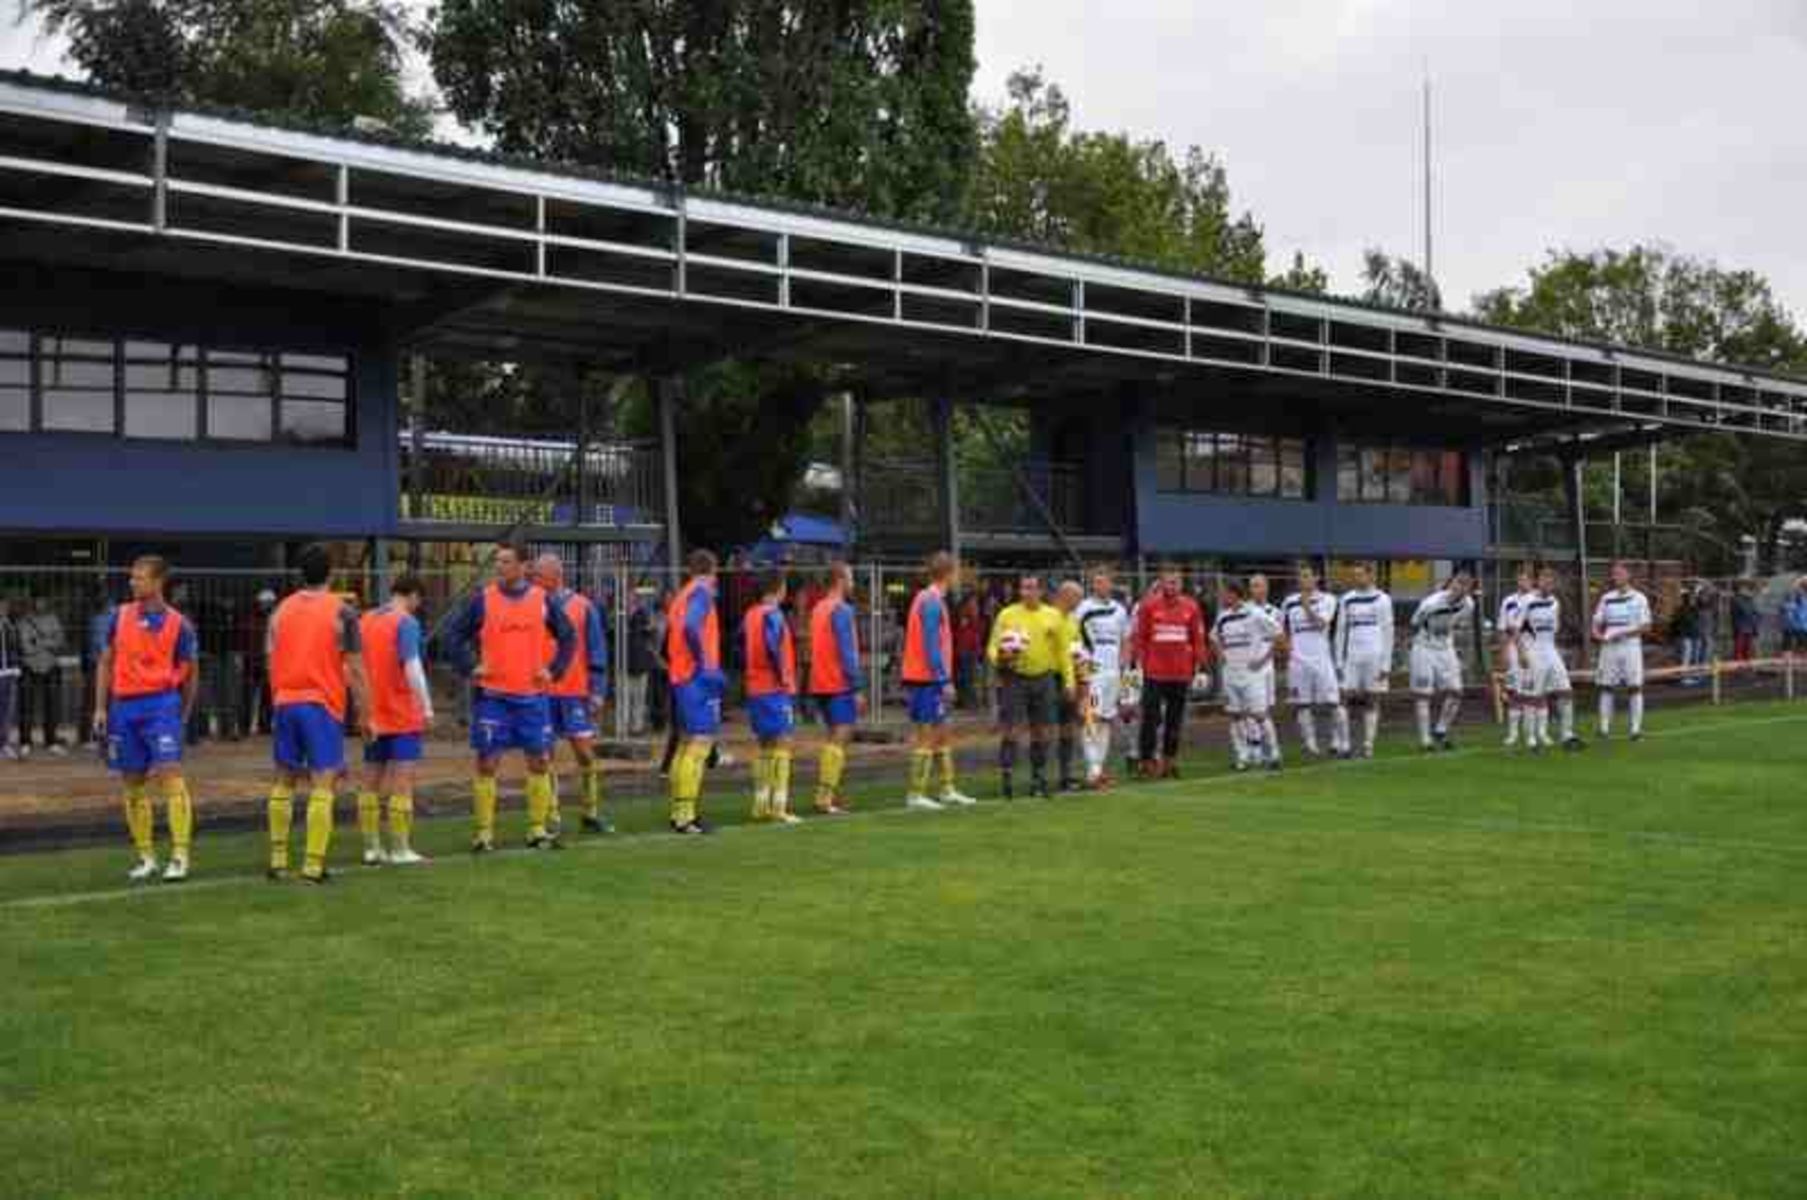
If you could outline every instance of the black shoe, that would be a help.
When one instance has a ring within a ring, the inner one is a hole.
[[[1438,746],[1433,742],[1421,743],[1421,752],[1428,754],[1437,752]]]
[[[1050,798],[1049,788],[1045,780],[1038,778],[1032,781],[1030,788],[1030,797],[1045,800]]]
[[[484,838],[478,838],[471,841],[470,850],[471,855],[481,855],[493,852],[494,848],[493,842]]]
[[[1081,791],[1081,784],[1075,779],[1068,778],[1061,781],[1059,785],[1059,790],[1064,793],[1071,793]]]
[[[1449,752],[1454,751],[1457,747],[1453,739],[1448,734],[1444,734],[1439,740],[1437,744],[1438,749],[1443,752]]]
[[[1170,759],[1166,761],[1163,777],[1169,779],[1180,779],[1180,771],[1176,760]]]
[[[673,833],[685,836],[703,836],[712,832],[712,828],[699,818],[682,824],[672,822],[671,827]]]
[[[607,817],[586,815],[581,818],[581,827],[586,833],[607,834],[615,832],[615,827]]]
[[[1347,761],[1352,760],[1355,756],[1354,751],[1349,749],[1339,750],[1334,753],[1334,757],[1340,761]]]
[[[526,848],[530,850],[559,850],[564,849],[560,835],[553,833],[548,833],[540,836],[526,838]]]
[[[1003,774],[1000,780],[1000,797],[1006,801],[1012,801],[1015,797],[1013,781],[1009,774]]]
[[[303,882],[314,885],[324,885],[330,882],[332,878],[331,872],[324,869],[316,874],[303,871],[301,875]]]
[[[1630,734],[1629,737],[1629,741],[1634,742],[1641,742],[1645,736],[1641,730]]]
[[[1578,752],[1586,749],[1586,743],[1577,736],[1571,736],[1563,741],[1562,748],[1567,752]]]
[[[1277,773],[1283,770],[1283,763],[1279,760],[1268,760],[1264,765],[1264,769],[1270,772]],[[1346,757],[1346,753],[1338,756],[1341,757]]]
[[[286,882],[290,877],[290,872],[288,868],[271,866],[266,869],[266,879],[271,882]]]

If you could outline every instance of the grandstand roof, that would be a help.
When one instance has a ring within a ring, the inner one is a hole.
[[[451,146],[304,128],[257,115],[201,109],[165,110],[67,81],[0,73],[0,259],[282,287],[380,300],[397,337],[439,352],[518,358],[568,358],[631,371],[668,372],[730,354],[834,362],[875,389],[1023,402],[1063,395],[1227,395],[1284,406],[1295,399],[1408,431],[1508,444],[1534,437],[1647,435],[1706,428],[1807,440],[1807,381],[1778,375],[1227,281],[766,199],[674,188],[662,183]]]

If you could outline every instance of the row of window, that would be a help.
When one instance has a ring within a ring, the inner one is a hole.
[[[0,432],[71,432],[151,439],[346,445],[351,440],[353,404],[350,359],[343,355],[234,350],[143,340],[96,339],[0,329]]]
[[[1305,439],[1169,428],[1157,431],[1157,485],[1160,491],[1287,499],[1311,499],[1317,492],[1311,443]],[[1340,501],[1466,507],[1469,495],[1466,459],[1462,451],[1401,446],[1338,445],[1335,497]]]

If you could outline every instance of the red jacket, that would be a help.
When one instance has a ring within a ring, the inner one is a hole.
[[[1209,659],[1202,611],[1191,597],[1181,594],[1169,598],[1157,589],[1144,598],[1137,610],[1132,646],[1134,662],[1141,667],[1146,680],[1161,682],[1188,682]]]

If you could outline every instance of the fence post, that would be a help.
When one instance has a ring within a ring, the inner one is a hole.
[[[1711,703],[1716,706],[1722,703],[1722,663],[1716,654],[1711,663]]]
[[[1792,652],[1784,653],[1784,684],[1785,698],[1789,700],[1795,699],[1795,656]]]
[[[628,671],[629,651],[628,645],[629,627],[629,609],[632,602],[628,564],[625,560],[615,562],[614,577],[614,696],[613,713],[614,735],[618,741],[628,737],[627,707],[623,702]]]
[[[883,693],[883,673],[885,666],[882,643],[883,574],[881,566],[875,562],[868,566],[868,684],[869,694],[866,718],[866,724],[875,727],[879,724]]]

